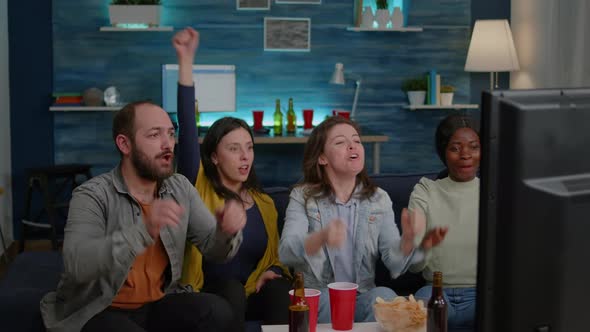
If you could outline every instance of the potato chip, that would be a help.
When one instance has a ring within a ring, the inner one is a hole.
[[[407,297],[399,296],[390,301],[386,301],[378,296],[373,307],[376,319],[383,329],[388,332],[424,332],[426,329],[426,317],[427,319],[426,309],[422,300],[418,300],[412,295]]]

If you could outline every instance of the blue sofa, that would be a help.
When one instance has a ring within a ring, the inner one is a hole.
[[[58,252],[24,252],[15,258],[4,277],[0,281],[0,320],[4,331],[11,331],[36,332],[45,330],[43,326],[39,310],[39,301],[44,294],[55,288],[59,280],[60,274],[63,270],[63,264],[61,256]],[[377,185],[387,191],[392,200],[396,218],[399,228],[399,218],[402,208],[407,206],[410,194],[415,184],[424,176],[431,178],[436,178],[437,174],[429,174],[397,175],[376,175],[371,177]],[[376,279],[376,284],[392,288],[399,295],[405,295],[414,292],[425,283],[423,279],[419,274],[407,273],[394,280],[390,278],[387,270],[382,264],[378,264]],[[267,192],[272,196],[279,214],[279,231],[282,231],[284,215],[288,203],[289,189],[282,187],[280,188],[268,188]],[[260,323],[248,321],[246,331],[260,331]]]

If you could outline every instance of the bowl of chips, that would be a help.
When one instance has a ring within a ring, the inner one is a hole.
[[[427,318],[426,299],[417,299],[412,295],[407,297],[399,296],[390,301],[386,301],[377,296],[376,302],[373,306],[374,314],[377,321],[383,330],[387,332],[425,332]]]

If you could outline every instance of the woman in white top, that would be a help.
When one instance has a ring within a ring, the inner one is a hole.
[[[410,195],[409,208],[414,218],[425,219],[427,231],[434,228],[449,230],[443,243],[426,251],[424,260],[411,266],[410,270],[416,272],[423,271],[424,278],[431,284],[434,271],[441,271],[443,275],[443,290],[448,303],[448,320],[450,329],[473,329],[475,314],[475,290],[476,280],[479,192],[480,183],[477,173],[480,162],[480,138],[473,120],[468,117],[459,115],[451,115],[442,120],[436,129],[435,142],[438,155],[447,168],[449,176],[435,181],[423,177]],[[431,293],[430,285],[418,290],[416,297],[429,297]],[[422,236],[418,234],[416,242],[422,241]]]

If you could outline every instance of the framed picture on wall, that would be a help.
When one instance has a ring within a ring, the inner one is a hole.
[[[270,0],[236,0],[236,8],[239,10],[269,10],[270,8]]]
[[[321,0],[275,0],[275,3],[278,4],[321,4]]]
[[[310,52],[311,18],[296,18],[274,17],[264,17],[264,51],[280,51],[303,52]]]

